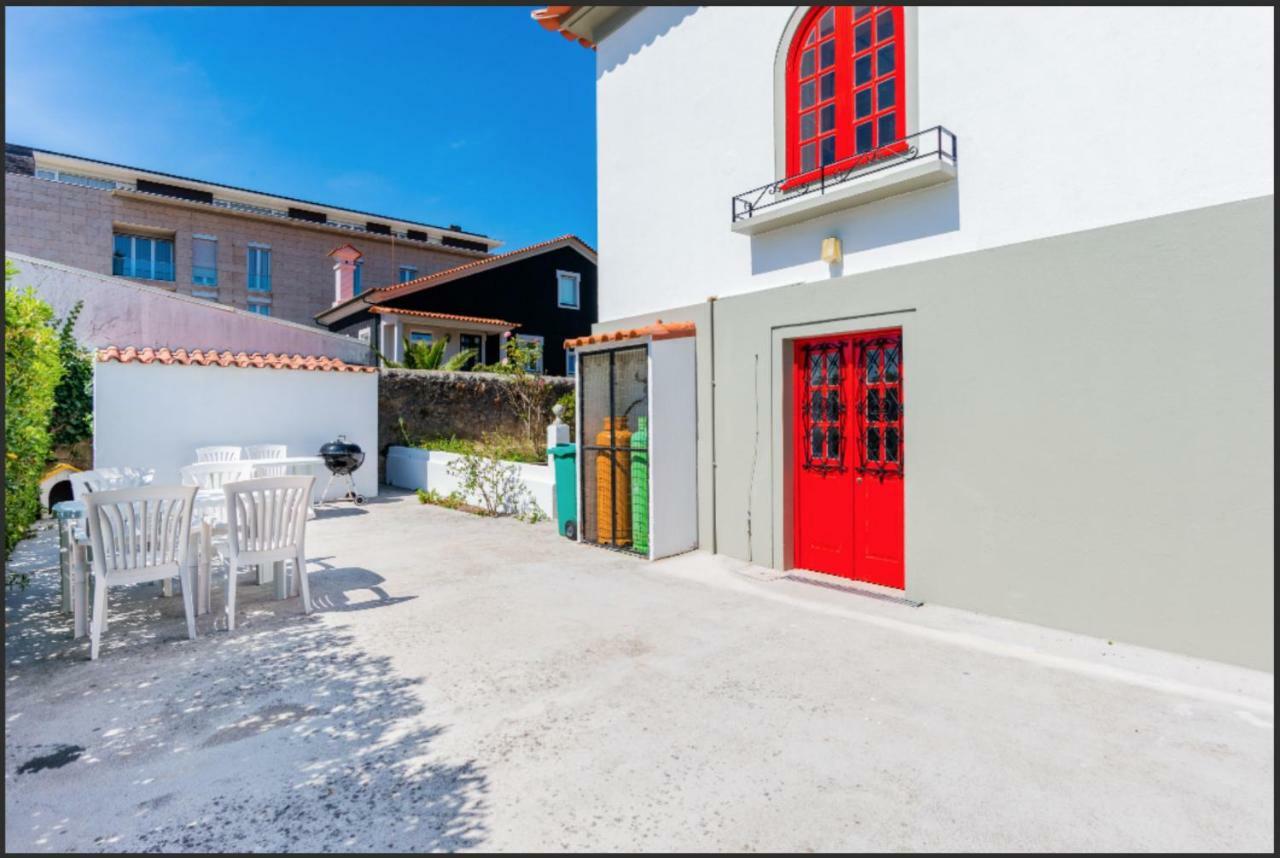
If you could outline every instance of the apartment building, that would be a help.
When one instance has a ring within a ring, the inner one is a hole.
[[[361,253],[354,275],[354,291],[412,280],[487,256],[501,242],[455,225],[442,227],[7,143],[5,149],[5,249],[99,273],[122,277],[269,316],[307,324],[334,303],[334,260],[329,253],[346,244]]]

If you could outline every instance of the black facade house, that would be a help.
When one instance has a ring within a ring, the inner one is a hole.
[[[465,348],[477,348],[480,363],[494,363],[502,358],[502,339],[506,334],[542,344],[541,372],[551,375],[573,375],[562,343],[567,339],[589,335],[597,318],[597,256],[595,250],[574,235],[566,235],[548,241],[480,259],[405,282],[368,289],[316,315],[318,325],[368,341],[388,360],[402,360],[404,340],[428,342],[447,336],[446,358]]]

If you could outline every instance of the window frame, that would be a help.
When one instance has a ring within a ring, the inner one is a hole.
[[[789,190],[822,179],[826,174],[848,170],[905,151],[911,115],[907,80],[912,77],[908,54],[911,35],[904,6],[814,6],[802,15],[788,41],[782,79],[783,88],[781,158],[782,190]],[[874,61],[871,78],[863,84],[856,83],[855,64],[864,57],[874,57],[892,45],[894,61],[892,71],[881,72]],[[818,46],[829,40],[834,41],[833,97],[821,99],[818,83],[827,67],[820,65]],[[833,10],[834,27],[831,37],[818,37],[810,44],[805,43],[828,10]],[[856,93],[864,91],[872,94],[871,114],[862,122],[856,122]],[[860,51],[855,45],[855,28],[865,21],[872,25],[872,42]],[[892,77],[894,102],[888,109],[878,104],[878,89]],[[894,139],[885,143],[880,137],[880,119],[892,112],[894,116]],[[871,126],[871,148],[859,152],[856,131],[864,122]],[[821,131],[821,108],[834,105],[834,127],[829,135]],[[833,160],[823,165],[819,141],[825,137],[834,137]],[[803,164],[803,146],[812,141],[815,146],[814,168],[805,171]],[[810,106],[801,109],[801,87],[810,83],[814,86],[815,99]],[[802,138],[802,114],[814,115],[815,135]],[[879,21],[887,13],[893,24],[893,35],[881,38]],[[804,53],[811,48],[814,52],[813,74],[803,75]],[[869,11],[859,17],[855,10],[865,8]]]
[[[357,296],[361,294],[363,290],[362,281],[362,273],[363,259],[356,259],[353,264],[352,297]]]
[[[581,274],[577,272],[558,270],[556,272],[557,307],[563,309],[581,309]],[[565,303],[561,300],[560,289],[562,278],[571,278],[574,285],[574,303],[571,304]]]
[[[576,349],[569,348],[565,350],[565,364],[567,377],[576,377],[576,372],[577,356]]]
[[[112,275],[136,279],[176,283],[176,243],[174,238],[116,231],[112,232]],[[137,243],[140,239],[150,243],[150,251],[148,263],[150,274],[145,275],[137,273]],[[168,277],[154,277],[156,270],[157,247],[162,242],[169,246]],[[117,241],[121,237],[129,240],[130,253],[121,258],[128,263],[127,270],[116,271],[116,251]]]
[[[416,266],[408,265],[400,265],[398,269],[399,283],[406,283],[418,278],[418,269]],[[410,273],[409,277],[404,276],[406,272]]]
[[[249,242],[246,248],[246,288],[248,292],[258,294],[272,294],[271,258],[272,254],[270,245],[254,242]],[[259,263],[254,265],[255,252]],[[265,279],[262,269],[265,268]],[[265,282],[265,289],[261,284]]]
[[[217,262],[218,240],[216,236],[205,234],[192,234],[191,279],[193,290],[216,290],[218,285],[218,269]],[[198,273],[202,267],[196,264],[197,255],[196,250],[196,242],[209,242],[212,246],[214,264],[210,270],[211,276]]]

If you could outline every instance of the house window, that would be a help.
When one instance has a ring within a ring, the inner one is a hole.
[[[430,332],[412,331],[409,335],[409,339],[410,343],[423,343],[429,345],[433,342],[433,334]]]
[[[271,292],[271,252],[269,246],[256,244],[251,244],[248,248],[247,266],[248,270],[248,290],[255,292]]]
[[[217,287],[217,240],[214,236],[202,235],[194,235],[192,241],[192,282],[194,286],[211,287]]]
[[[787,63],[787,175],[792,184],[807,182],[833,170],[847,169],[903,150],[906,136],[904,10],[897,6],[814,7],[801,23],[792,42]]]
[[[580,275],[572,272],[557,271],[557,284],[558,306],[562,308],[578,309],[580,305]]]
[[[571,376],[576,375],[576,351],[572,349],[566,349],[566,375]]]
[[[113,275],[164,281],[174,281],[174,249],[172,240],[136,235],[116,234],[114,237],[112,271]]]
[[[354,265],[353,282],[353,295],[359,295],[362,291],[362,272],[363,260],[357,260]]]
[[[482,335],[464,333],[459,335],[459,345],[460,351],[465,351],[472,348],[475,352],[475,358],[467,364],[469,366],[478,363],[483,363],[483,339]]]
[[[403,283],[416,279],[418,275],[417,272],[417,267],[403,265],[399,267],[399,278],[398,282]]]
[[[526,369],[532,372],[539,373],[543,372],[543,346],[544,338],[540,335],[516,335],[516,340],[525,347],[532,349],[533,353],[532,357]]]
[[[264,303],[250,303],[248,306],[248,311],[260,315],[267,316],[271,316],[271,305]]]

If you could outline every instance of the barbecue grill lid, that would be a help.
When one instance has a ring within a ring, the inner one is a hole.
[[[325,444],[320,448],[319,455],[323,457],[332,456],[341,456],[356,455],[362,453],[362,449],[357,444],[346,441],[346,435],[339,435],[337,440]]]

